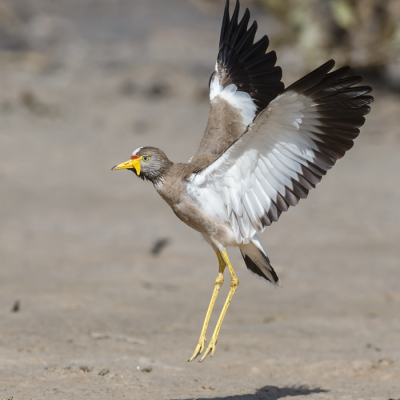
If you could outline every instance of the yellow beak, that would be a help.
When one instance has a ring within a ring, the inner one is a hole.
[[[112,168],[112,170],[131,169],[133,169],[132,168],[136,170],[138,176],[140,175],[141,167],[140,163],[141,157],[138,158],[129,160],[116,166]]]

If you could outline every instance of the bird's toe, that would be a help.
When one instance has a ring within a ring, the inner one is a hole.
[[[212,356],[214,355],[217,342],[216,339],[212,338],[212,339],[208,346],[206,350],[199,361],[199,363],[203,362],[206,357],[211,353],[211,357]]]
[[[199,341],[194,352],[192,356],[188,361],[189,362],[193,361],[196,357],[204,351],[206,339],[205,337],[200,337]]]

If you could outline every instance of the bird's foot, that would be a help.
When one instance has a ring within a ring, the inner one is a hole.
[[[189,362],[193,361],[198,355],[202,353],[205,347],[206,337],[202,335],[203,336],[200,336],[198,343],[194,352],[192,356],[188,361]]]
[[[213,357],[215,350],[217,342],[217,337],[214,337],[214,334],[206,350],[199,361],[199,363],[203,362],[206,357],[211,353],[211,357]]]

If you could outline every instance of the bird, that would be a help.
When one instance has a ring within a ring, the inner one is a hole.
[[[188,361],[192,361],[200,355],[200,363],[210,354],[214,355],[219,333],[226,313],[240,282],[227,255],[227,247],[238,247],[248,269],[257,276],[275,286],[282,286],[257,234],[279,219],[281,213],[298,204],[334,165],[353,145],[373,101],[371,87],[358,85],[363,77],[351,75],[347,66],[333,70],[336,61],[330,60],[286,88],[282,80],[282,69],[276,65],[276,51],[267,51],[270,42],[266,35],[255,41],[258,26],[255,20],[250,26],[250,13],[247,8],[239,20],[240,4],[237,0],[231,16],[227,0],[223,16],[217,60],[209,81],[209,114],[205,131],[197,151],[187,163],[174,163],[158,148],[148,146],[135,149],[129,160],[115,166],[113,170],[129,169],[142,179],[150,182],[180,220],[200,233],[216,254],[219,266],[213,292],[195,351]],[[227,268],[230,275],[230,288],[210,341],[206,347],[206,334],[212,310],[224,280],[224,272]]]

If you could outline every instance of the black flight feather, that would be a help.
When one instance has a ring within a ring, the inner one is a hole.
[[[250,12],[247,8],[241,20],[239,22],[239,14],[240,4],[237,0],[231,19],[229,15],[229,0],[227,0],[222,24],[217,62],[218,68],[218,73],[221,85],[225,87],[231,84],[235,84],[239,91],[243,91],[249,93],[257,107],[257,114],[268,106],[271,101],[284,91],[284,84],[281,82],[282,74],[281,68],[275,66],[276,60],[276,56],[275,52],[266,53],[269,43],[268,37],[264,36],[254,44],[254,41],[257,30],[257,24],[255,20],[249,29]],[[211,76],[210,83],[215,75],[215,71]]]

